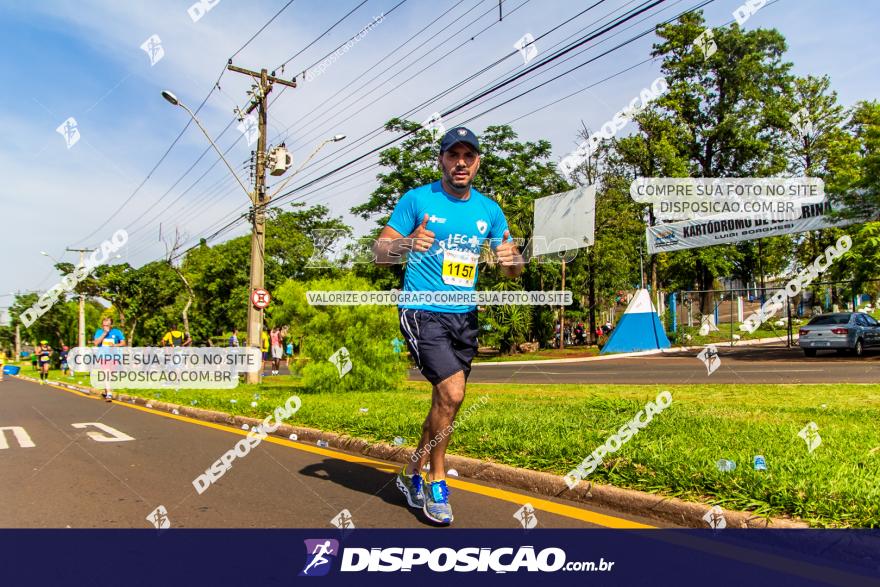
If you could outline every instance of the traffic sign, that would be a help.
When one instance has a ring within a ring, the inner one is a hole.
[[[252,293],[251,298],[253,305],[259,309],[263,309],[267,307],[271,301],[271,297],[268,291],[264,289],[255,289]]]

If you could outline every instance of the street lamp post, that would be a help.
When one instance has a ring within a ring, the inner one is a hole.
[[[284,82],[270,75],[269,77],[264,69],[261,73],[260,86],[263,90],[254,95],[255,100],[248,112],[259,106],[259,134],[257,143],[255,185],[254,190],[248,190],[192,111],[172,93],[166,90],[161,93],[164,99],[173,105],[182,107],[190,116],[208,140],[213,148],[250,199],[252,205],[251,212],[252,233],[251,241],[250,292],[264,288],[265,220],[265,210],[270,198],[265,192],[266,130],[266,96],[271,89],[271,83],[276,81],[295,87],[291,82]],[[248,302],[247,346],[261,348],[262,309],[256,308],[249,297]],[[328,143],[344,140],[345,135],[336,135],[321,143],[298,170],[282,183],[279,190],[290,181],[321,148]],[[259,383],[260,372],[250,372],[246,374],[246,383]],[[239,70],[230,64],[229,69]]]

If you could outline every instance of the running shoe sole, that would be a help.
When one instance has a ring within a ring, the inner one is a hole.
[[[423,508],[423,512],[428,519],[433,522],[442,525],[451,525],[455,517],[451,515],[448,521],[438,519],[434,517],[428,512],[427,503]]]

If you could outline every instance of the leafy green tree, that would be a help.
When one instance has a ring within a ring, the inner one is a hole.
[[[394,353],[392,340],[400,335],[396,307],[366,305],[344,306],[309,306],[306,291],[355,291],[371,289],[367,280],[350,275],[338,278],[324,278],[303,283],[289,279],[277,289],[275,299],[278,303],[269,308],[270,322],[276,326],[289,326],[288,335],[295,339],[303,337],[302,354],[309,360],[302,370],[304,385],[309,389],[320,392],[353,391],[386,391],[400,388],[406,379],[408,364],[402,356]],[[342,376],[330,358],[344,347],[347,351],[345,360],[350,361],[351,370]]]
[[[786,168],[783,132],[790,127],[791,103],[789,96],[791,64],[782,60],[787,45],[781,34],[774,30],[743,31],[738,25],[712,30],[718,51],[708,57],[692,43],[705,30],[702,12],[684,14],[677,22],[662,25],[656,30],[661,41],[654,46],[652,56],[662,58],[662,69],[670,90],[653,104],[657,113],[678,129],[664,135],[673,138],[678,155],[686,160],[688,175],[707,177],[775,176]],[[731,274],[735,264],[743,261],[742,248],[728,245],[674,252],[667,265],[670,280],[692,279],[698,290],[712,289],[716,277]],[[701,301],[701,313],[711,312],[711,296],[703,295]]]
[[[842,203],[848,206],[852,214],[863,214],[875,219],[880,208],[880,101],[865,101],[857,104],[847,125],[858,146],[858,162],[850,168],[853,174],[848,184],[849,190],[844,192],[840,199]],[[843,260],[848,266],[858,287],[878,277],[880,262],[880,222],[873,221],[851,227],[847,230],[852,234],[853,248]],[[877,283],[872,283],[869,288],[875,299],[880,293]]]

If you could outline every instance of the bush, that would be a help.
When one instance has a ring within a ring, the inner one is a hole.
[[[400,337],[397,310],[394,306],[361,305],[355,306],[310,306],[306,298],[306,291],[359,291],[371,289],[366,280],[352,276],[336,279],[318,279],[303,284],[289,279],[277,291],[270,322],[277,325],[289,325],[292,335],[304,335],[302,355],[311,359],[302,367],[303,385],[309,389],[317,392],[336,391],[390,391],[400,389],[406,380],[408,364],[403,355],[394,354],[392,339]],[[337,367],[328,359],[343,346],[348,351],[352,367],[341,379]]]

